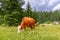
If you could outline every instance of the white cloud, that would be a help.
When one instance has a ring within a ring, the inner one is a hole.
[[[40,7],[42,5],[45,5],[45,0],[40,0],[39,3]]]
[[[26,8],[26,6],[28,2],[29,1],[29,2],[31,5],[31,7],[38,7],[44,5],[45,5],[45,0],[30,0],[25,0],[25,4],[21,7],[24,8]]]
[[[60,10],[60,4],[57,4],[52,10],[52,11],[59,10]]]
[[[21,7],[25,9],[26,9],[26,7],[28,0],[24,0],[25,2],[25,4]]]
[[[32,9],[34,10],[35,7],[36,9],[37,10],[41,10],[41,11],[45,10],[50,11],[54,8],[56,8],[54,7],[58,4],[60,4],[60,0],[31,0],[25,0],[25,4],[22,6],[25,10],[26,8],[26,6],[28,2],[29,1],[30,4]]]
[[[48,6],[52,6],[59,2],[60,0],[50,0],[48,4]]]

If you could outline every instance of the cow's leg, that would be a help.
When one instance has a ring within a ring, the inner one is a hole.
[[[32,26],[29,28],[33,29],[36,27]]]
[[[23,28],[26,29],[26,26]]]

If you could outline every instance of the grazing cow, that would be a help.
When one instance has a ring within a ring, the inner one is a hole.
[[[28,27],[32,29],[35,28],[35,20],[32,18],[28,17],[24,17],[22,20],[21,24],[18,26],[18,31],[19,33],[22,29],[26,29],[26,27]]]

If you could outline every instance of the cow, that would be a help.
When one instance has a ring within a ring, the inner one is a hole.
[[[22,17],[22,22],[21,23],[18,27],[18,31],[19,33],[22,29],[26,29],[26,27],[28,27],[32,29],[36,28],[35,27],[35,22],[36,24],[35,19],[28,17],[24,17],[23,19]]]

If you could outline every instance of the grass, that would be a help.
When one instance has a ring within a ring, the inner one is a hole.
[[[34,30],[32,30],[28,28],[26,30],[22,30],[22,32],[21,33],[17,33],[17,27],[1,27],[0,25],[0,40],[60,40],[60,25],[47,25],[44,27],[43,27],[39,25],[37,26],[36,27]]]

